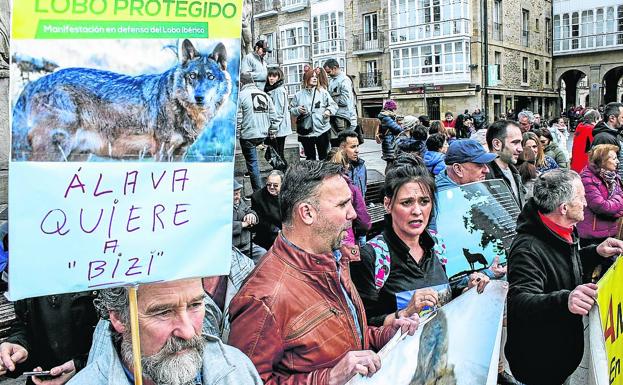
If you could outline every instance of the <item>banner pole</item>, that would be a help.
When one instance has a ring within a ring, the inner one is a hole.
[[[130,319],[132,344],[134,373],[134,385],[142,385],[142,371],[141,358],[140,341],[138,317],[137,292],[138,286],[133,286],[129,288]]]

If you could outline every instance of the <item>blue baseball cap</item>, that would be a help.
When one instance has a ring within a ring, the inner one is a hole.
[[[486,151],[480,142],[472,139],[455,140],[448,148],[445,158],[445,164],[450,165],[457,163],[462,163],[471,162],[481,164],[488,163],[494,160],[498,155]]]
[[[234,178],[233,185],[233,190],[235,191],[243,188],[243,185],[235,179]]]

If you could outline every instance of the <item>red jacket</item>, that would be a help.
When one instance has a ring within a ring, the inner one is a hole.
[[[368,327],[362,301],[350,277],[349,260],[360,260],[358,249],[342,247],[339,274],[334,256],[330,253],[320,255],[307,253],[288,243],[280,233],[269,251],[261,260],[230,304],[231,331],[228,343],[238,348],[250,358],[266,385],[288,384],[327,385],[329,372],[347,352],[355,350],[380,349],[394,334],[390,327]],[[339,283],[345,287],[356,309],[363,340],[359,339],[354,322]]]
[[[591,147],[593,139],[593,132],[594,125],[584,123],[580,123],[576,128],[575,134],[572,147],[572,157],[570,167],[573,170],[579,173],[588,165],[588,152]]]

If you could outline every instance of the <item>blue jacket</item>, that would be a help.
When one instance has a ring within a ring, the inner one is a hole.
[[[438,174],[446,169],[446,165],[444,161],[445,157],[445,154],[434,151],[427,151],[423,157],[424,162],[429,171],[434,175],[438,175]]]
[[[348,171],[348,175],[351,180],[356,187],[361,191],[363,197],[365,198],[366,193],[367,189],[367,170],[363,159],[359,158],[356,162],[350,162],[350,167]]]
[[[396,149],[395,136],[399,134],[402,130],[401,126],[397,124],[393,117],[389,115],[389,112],[385,111],[381,111],[378,116],[380,123],[379,133],[382,139],[382,159],[390,161],[396,158]]]
[[[460,185],[458,184],[451,179],[449,177],[446,170],[444,169],[443,171],[437,174],[435,178],[435,182],[437,189],[437,193],[456,187]]]

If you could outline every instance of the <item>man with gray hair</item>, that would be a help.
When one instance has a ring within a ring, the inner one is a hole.
[[[534,120],[534,115],[531,111],[527,110],[523,110],[518,114],[517,118],[522,134],[531,130],[533,126]]]
[[[206,295],[200,278],[141,285],[138,289],[138,311],[140,342],[142,355],[143,383],[151,385],[213,385],[263,384],[248,358],[237,349],[223,344],[216,336],[201,335],[205,312],[204,299]],[[94,335],[94,346],[91,353],[92,358],[89,364],[67,384],[74,385],[115,385],[134,384],[132,344],[129,309],[128,288],[102,289],[95,304],[102,317],[110,320],[108,334],[105,339]]]
[[[534,183],[534,195],[524,207],[517,221],[517,235],[512,243],[508,259],[508,278],[509,284],[507,321],[508,335],[505,351],[511,370],[516,379],[527,385],[538,384],[562,384],[576,369],[583,355],[583,329],[582,316],[587,315],[595,302],[598,287],[593,283],[588,283],[595,267],[606,258],[623,253],[623,242],[610,237],[600,244],[580,249],[575,225],[583,220],[586,204],[584,187],[579,176],[575,171],[556,169],[540,175]]]

